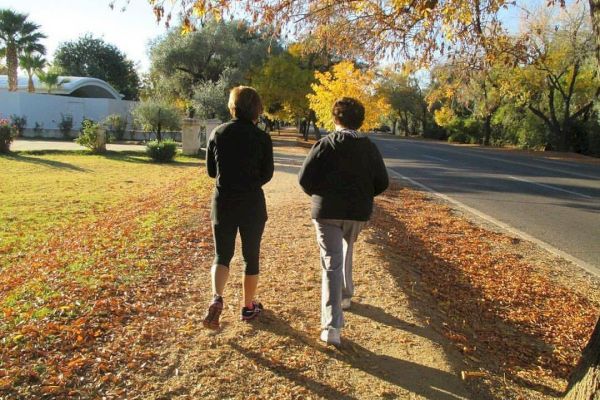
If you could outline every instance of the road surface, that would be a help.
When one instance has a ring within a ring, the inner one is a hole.
[[[548,244],[587,264],[596,275],[600,275],[600,164],[589,164],[577,161],[557,161],[541,157],[496,150],[455,146],[443,143],[375,136],[375,140],[389,168],[414,182],[446,196]]]

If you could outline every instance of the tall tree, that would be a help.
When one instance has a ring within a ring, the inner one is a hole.
[[[101,79],[109,83],[128,100],[136,100],[139,96],[140,81],[133,62],[126,57],[117,47],[87,33],[76,41],[61,43],[54,54],[54,64],[62,76],[74,76],[91,77]]]
[[[59,88],[70,81],[66,78],[62,78],[56,68],[52,66],[48,66],[47,71],[41,70],[36,73],[41,83],[45,86],[48,93],[51,94],[54,89]]]
[[[239,21],[217,21],[212,19],[207,21],[197,30],[182,37],[180,29],[173,29],[165,37],[161,37],[151,45],[150,53],[151,65],[150,78],[156,82],[156,90],[164,97],[174,100],[178,99],[189,100],[194,96],[195,86],[209,82],[215,84],[226,75],[228,87],[248,82],[250,71],[263,63],[270,54],[277,54],[280,50],[277,42],[271,42],[257,32],[250,32],[247,25]]]
[[[268,116],[274,119],[288,120],[295,120],[306,117],[309,110],[307,96],[311,91],[311,85],[314,81],[314,71],[306,68],[302,68],[302,60],[286,52],[277,56],[269,58],[263,65],[253,73],[251,83],[260,94]]]
[[[433,76],[433,83],[427,97],[430,106],[439,102],[445,106],[442,112],[457,106],[467,111],[474,118],[481,123],[483,130],[483,145],[490,145],[493,116],[503,103],[505,93],[501,88],[502,82],[508,78],[502,73],[506,67],[501,63],[492,64],[483,58],[481,58],[474,63],[470,63],[463,59],[455,59],[445,64],[437,66],[432,70]]]
[[[530,38],[530,55],[527,65],[517,67],[513,72],[513,79],[506,85],[506,89],[514,99],[522,103],[545,124],[550,132],[554,148],[564,151],[574,150],[576,125],[590,116],[595,101],[600,93],[600,86],[596,71],[594,56],[594,38],[585,10],[581,7],[574,6],[564,10],[559,19],[554,19],[542,10],[536,11],[536,18],[530,22],[524,33]]]
[[[28,92],[32,93],[36,91],[35,90],[33,79],[34,74],[36,74],[41,71],[42,71],[46,64],[46,60],[44,58],[41,54],[27,53],[19,57],[19,65],[28,75]]]
[[[422,90],[417,79],[406,72],[383,71],[383,80],[379,91],[385,96],[393,111],[391,116],[392,122],[392,133],[395,134],[399,122],[400,126],[406,136],[412,133],[416,133],[417,129],[424,133],[427,129],[428,109]]]
[[[331,70],[323,73],[315,72],[316,81],[312,86],[314,94],[308,94],[310,109],[314,110],[322,126],[328,129],[334,129],[334,122],[331,113],[331,107],[335,100],[343,96],[347,96],[355,98],[362,102],[365,107],[365,118],[362,129],[368,130],[380,125],[380,116],[388,113],[390,108],[384,96],[378,95],[374,71],[364,72],[356,68],[352,62],[344,61],[333,66]]]
[[[41,54],[45,54],[45,48],[39,41],[47,36],[37,30],[41,27],[33,22],[28,21],[28,15],[19,13],[9,9],[0,9],[0,59],[5,57],[8,71],[8,87],[9,91],[16,91],[18,84],[18,77],[17,73],[19,62],[19,56],[25,53],[30,53],[37,52]]]
[[[178,0],[188,29],[193,28],[190,24],[192,14],[203,16],[210,15],[222,16],[244,14],[258,26],[274,26],[276,33],[291,31],[297,36],[309,33],[343,52],[376,55],[400,54],[426,61],[432,59],[437,52],[464,56],[468,51],[468,47],[474,44],[502,51],[510,51],[514,43],[510,43],[499,16],[501,10],[521,5],[516,0],[385,0],[381,1],[359,0],[354,1],[340,0],[301,0],[297,1],[281,0],[244,0],[240,6],[232,7],[232,0]],[[600,69],[600,0],[589,0],[589,10],[594,28],[597,60]],[[170,20],[171,1],[157,0],[150,2],[158,19]],[[566,0],[546,0],[547,6],[556,5],[565,6]]]

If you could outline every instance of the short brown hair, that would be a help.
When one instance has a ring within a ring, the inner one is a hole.
[[[356,99],[349,97],[343,97],[335,101],[332,110],[332,114],[337,125],[338,124],[345,128],[353,129],[357,129],[361,127],[364,121],[365,115],[365,109],[362,103]]]
[[[257,120],[259,115],[263,113],[263,106],[259,95],[254,88],[246,86],[237,86],[232,89],[229,97],[228,106],[231,116],[238,119],[253,121]]]

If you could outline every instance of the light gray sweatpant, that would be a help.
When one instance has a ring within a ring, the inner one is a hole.
[[[321,329],[332,327],[339,329],[344,326],[344,322],[341,304],[342,298],[352,298],[354,291],[352,276],[352,261],[353,245],[366,222],[362,221],[327,219],[313,219],[316,229],[317,239],[320,249],[320,254],[322,273]]]

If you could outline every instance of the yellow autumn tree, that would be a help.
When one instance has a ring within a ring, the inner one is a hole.
[[[315,111],[320,125],[329,130],[334,130],[334,123],[331,113],[332,106],[335,100],[342,97],[352,97],[360,101],[365,107],[365,120],[361,129],[366,131],[377,127],[380,123],[380,116],[390,113],[390,106],[382,95],[378,94],[375,82],[375,75],[373,71],[368,70],[364,72],[354,66],[352,62],[344,61],[333,66],[331,70],[323,73],[315,72],[316,83],[312,84],[313,94],[307,95],[311,109]]]

